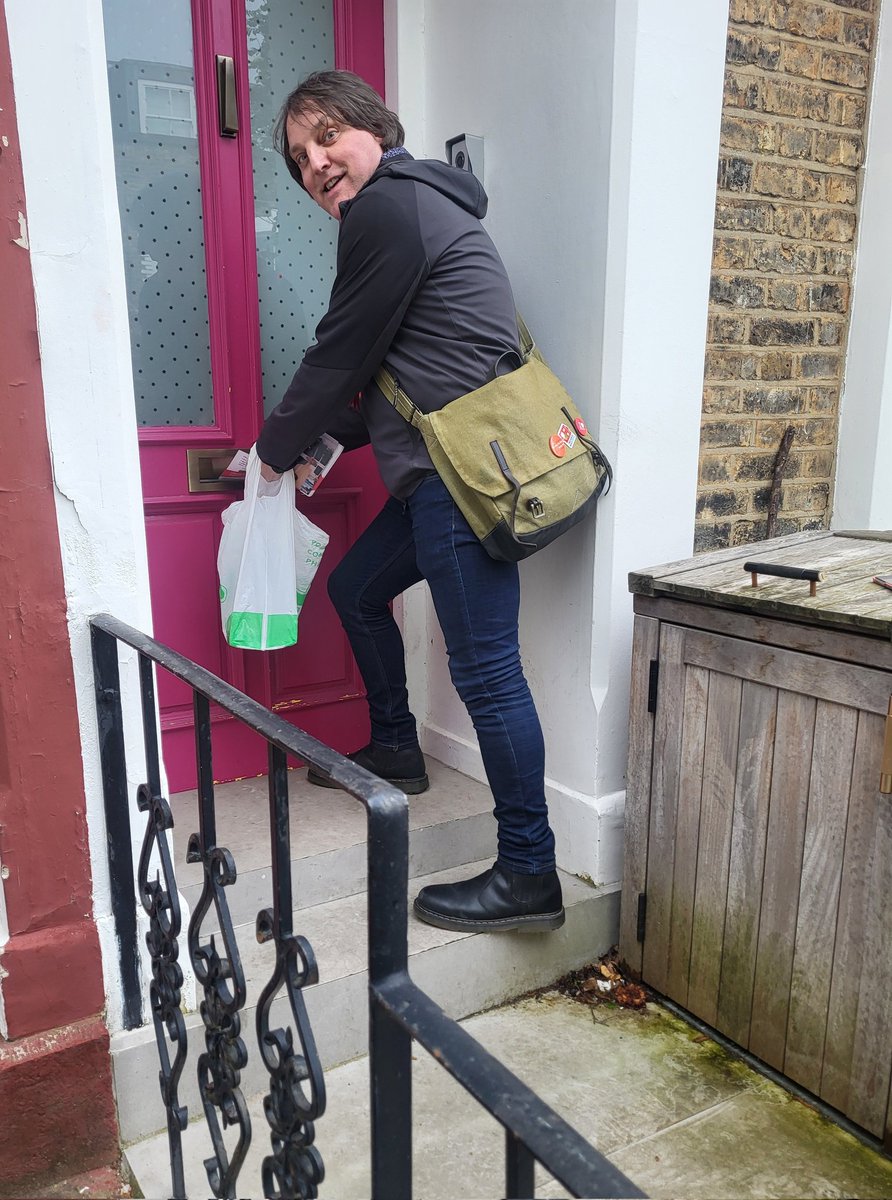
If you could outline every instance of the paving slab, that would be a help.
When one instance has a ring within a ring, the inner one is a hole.
[[[892,1162],[746,1066],[661,1007],[650,1003],[642,1013],[602,1005],[593,1010],[554,992],[469,1018],[461,1024],[651,1196],[663,1200],[771,1200],[784,1197],[880,1199],[892,1195]],[[493,1197],[504,1194],[504,1137],[500,1127],[419,1047],[413,1057],[414,1129],[414,1194],[417,1200]],[[369,1195],[368,1138],[368,1063],[365,1057],[326,1073],[328,1109],[317,1125],[317,1144],[327,1167],[321,1193],[329,1200],[358,1200]],[[164,1157],[144,1143],[127,1151],[146,1196],[167,1194]],[[207,1193],[202,1161],[208,1152],[207,1132],[197,1123],[186,1132],[187,1190],[192,1200]],[[268,1145],[259,1099],[252,1104],[255,1138],[241,1178],[240,1195],[250,1195]],[[568,1194],[541,1170],[537,1173],[537,1195],[551,1200]]]
[[[674,1200],[681,1195],[693,1200],[759,1200],[763,1197],[794,1198],[881,1200],[892,1195],[892,1162],[864,1146],[841,1128],[773,1083],[756,1087],[618,1152],[613,1161],[655,1200]],[[702,1164],[702,1169],[692,1178],[692,1163]]]

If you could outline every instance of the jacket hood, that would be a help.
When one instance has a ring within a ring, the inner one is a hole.
[[[407,153],[384,163],[375,172],[366,186],[382,176],[389,176],[399,179],[408,179],[430,186],[479,219],[486,214],[488,203],[486,194],[479,180],[472,174],[436,160],[415,160]]]

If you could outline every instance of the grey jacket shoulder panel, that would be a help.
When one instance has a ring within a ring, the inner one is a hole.
[[[336,277],[329,308],[281,404],[269,415],[257,443],[261,459],[282,470],[292,465],[303,447],[325,430],[338,428],[356,392],[363,391],[360,407],[385,485],[397,497],[406,497],[432,465],[418,433],[403,421],[372,382],[376,369],[384,362],[422,411],[433,411],[490,379],[501,355],[518,347],[513,297],[502,261],[477,216],[486,210],[485,192],[474,177],[437,162],[417,162],[407,157],[383,165],[354,199],[343,206]]]

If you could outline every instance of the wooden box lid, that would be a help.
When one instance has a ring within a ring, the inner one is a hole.
[[[796,534],[707,554],[629,574],[629,591],[646,596],[667,596],[812,624],[845,629],[892,639],[892,592],[872,582],[873,575],[892,574],[892,531],[853,531],[834,533],[821,531]],[[742,565],[752,561],[819,570],[824,575],[811,598],[809,581],[759,575],[757,588]]]

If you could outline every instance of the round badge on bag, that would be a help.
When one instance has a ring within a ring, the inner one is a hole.
[[[574,419],[574,425],[579,435],[584,437],[588,435],[588,430],[585,422],[581,416]]]
[[[549,438],[549,446],[551,451],[556,457],[561,458],[565,456],[567,447],[565,442],[561,439],[559,435],[555,434]]]

